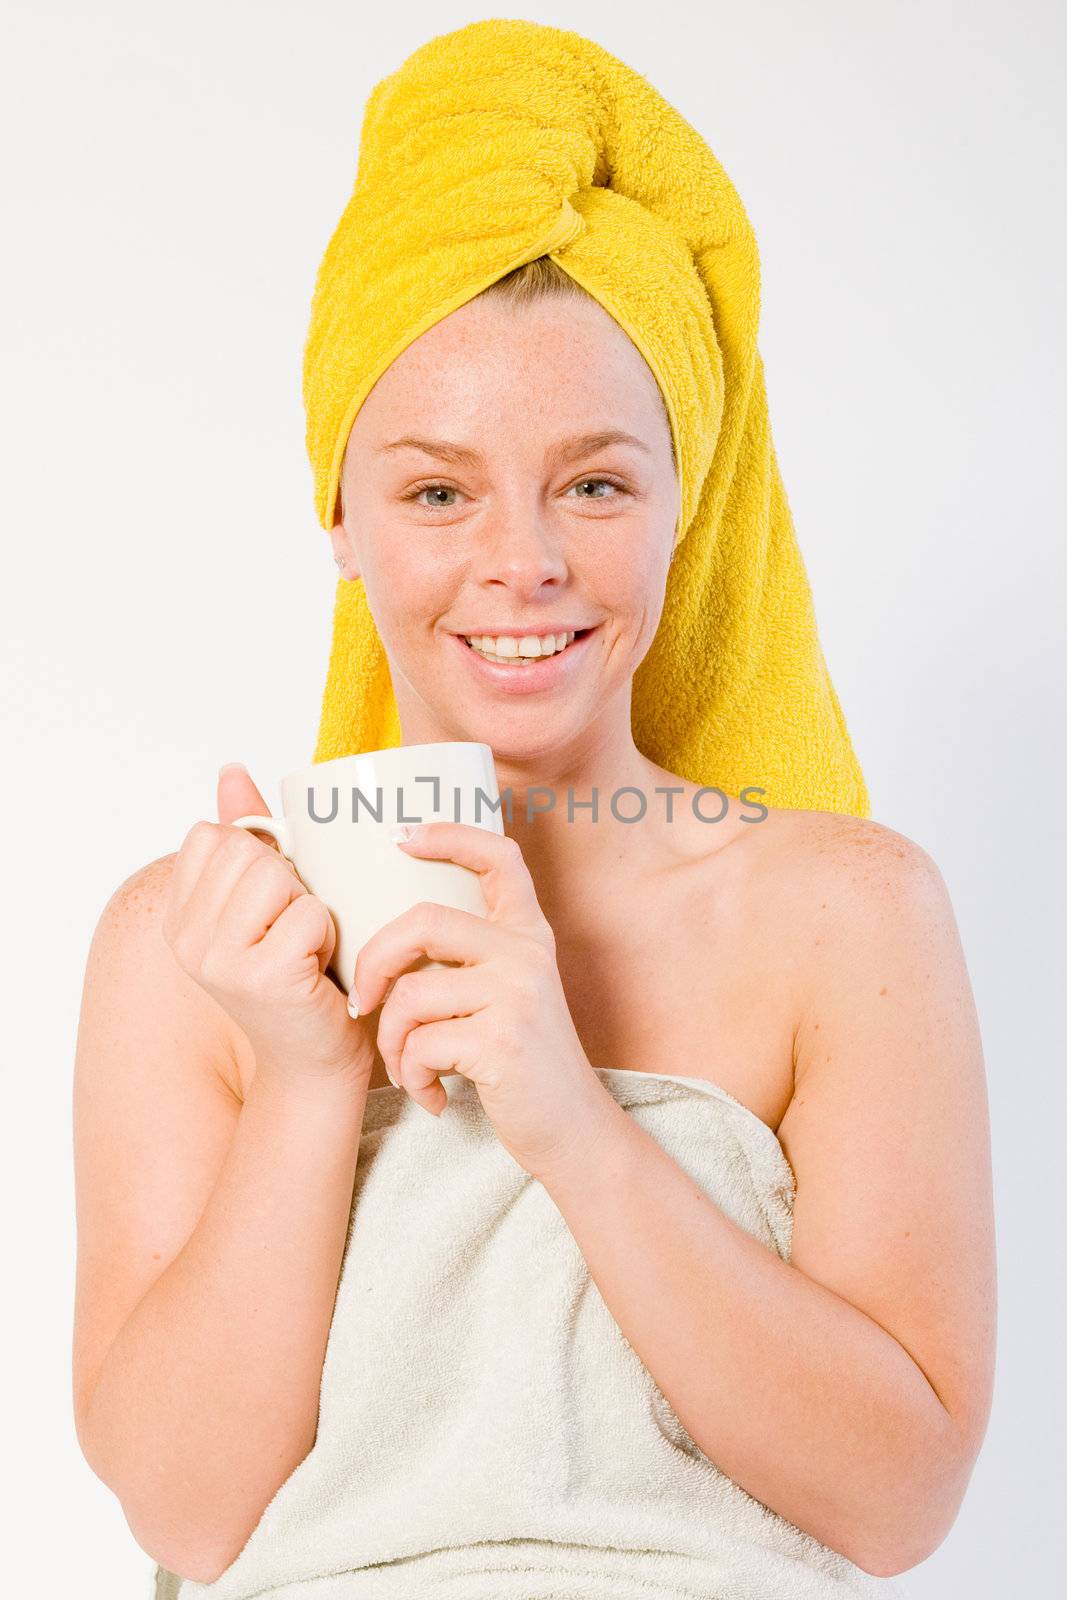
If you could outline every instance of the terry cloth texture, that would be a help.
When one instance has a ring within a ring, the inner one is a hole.
[[[356,1172],[353,1206],[321,1382],[319,1424],[315,1445],[273,1497],[244,1548],[224,1573],[208,1586],[157,1573],[156,1600],[559,1600],[841,1600],[847,1596],[898,1596],[893,1580],[874,1578],[752,1497],[697,1447],[609,1313],[559,1208],[502,1146],[471,1081],[458,1074],[441,1079],[449,1100],[440,1117],[429,1115],[400,1090],[369,1091]],[[786,1261],[790,1255],[795,1179],[778,1138],[751,1110],[706,1079],[596,1068],[609,1091],[733,1221]]]
[[[745,785],[761,786],[767,805],[869,815],[868,793],[820,645],[812,596],[773,448],[758,335],[761,272],[755,235],[735,188],[703,138],[645,78],[581,34],[527,21],[491,19],[430,39],[373,89],[364,111],[355,185],[318,269],[304,358],[303,387],[317,514],[326,530],[338,519],[338,478],[351,424],[374,383],[414,339],[509,271],[548,254],[614,318],[644,357],[663,394],[679,466],[680,512],[662,616],[654,642],[633,677],[632,730],[637,749],[672,773],[736,796]],[[389,669],[361,578],[338,581],[315,762],[403,742]]]

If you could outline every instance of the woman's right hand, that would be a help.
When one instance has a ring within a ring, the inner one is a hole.
[[[311,894],[273,842],[226,823],[196,822],[185,837],[173,866],[162,933],[183,970],[214,998],[246,1034],[255,1054],[257,1072],[304,1080],[324,1074],[370,1078],[375,1049],[362,1020],[349,1016],[346,996],[326,970],[337,938],[332,918],[323,901]],[[219,816],[271,814],[247,772],[230,769],[219,781]]]

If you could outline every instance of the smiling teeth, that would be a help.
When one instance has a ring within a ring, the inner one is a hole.
[[[535,660],[558,653],[567,647],[577,636],[572,632],[551,635],[539,636],[472,636],[467,639],[468,644],[487,659],[505,664],[513,664],[521,660]]]

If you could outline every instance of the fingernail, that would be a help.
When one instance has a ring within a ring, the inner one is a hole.
[[[360,1002],[358,994],[353,986],[348,996],[347,1007],[349,1013],[353,1018],[357,1018],[360,1014]]]
[[[400,1086],[395,1079],[387,1066],[385,1069],[390,1082],[394,1088],[400,1088]]]
[[[218,771],[219,779],[229,771],[233,770],[240,771],[247,774],[248,770],[244,764],[239,762],[232,762],[221,765]]]
[[[404,824],[390,833],[391,842],[407,842],[420,836],[421,824]]]

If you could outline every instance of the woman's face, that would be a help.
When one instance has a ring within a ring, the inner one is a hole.
[[[658,387],[641,355],[613,319],[592,300],[566,298],[516,307],[492,299],[472,301],[426,331],[391,364],[363,403],[351,431],[343,472],[344,520],[332,530],[335,553],[346,556],[348,575],[363,575],[370,608],[387,654],[405,743],[464,738],[491,744],[498,757],[520,760],[569,749],[579,758],[585,742],[629,733],[631,677],[651,645],[661,614],[679,501],[668,423]],[[538,636],[582,629],[591,630],[550,663],[490,666],[464,642],[470,635]],[[586,437],[607,432],[629,434],[633,440],[599,441]]]

